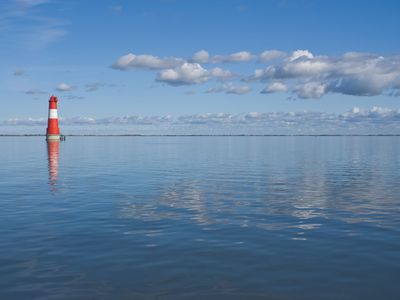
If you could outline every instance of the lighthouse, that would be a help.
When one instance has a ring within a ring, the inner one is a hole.
[[[56,96],[52,95],[49,100],[49,108],[48,121],[48,125],[46,135],[46,140],[50,141],[55,140],[60,140],[60,131],[58,125],[58,121],[57,104],[58,100]]]

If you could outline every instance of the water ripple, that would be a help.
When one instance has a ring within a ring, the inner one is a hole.
[[[9,138],[0,140],[0,238],[0,299],[7,299],[228,299],[397,299],[400,291],[397,281],[400,275],[400,172],[400,137],[155,137],[87,138],[71,137],[67,142],[49,146],[40,138]]]

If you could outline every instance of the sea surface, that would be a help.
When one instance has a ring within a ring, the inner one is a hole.
[[[136,137],[67,137],[67,141],[47,144],[43,137],[0,137],[0,299],[319,299],[400,299],[400,137]]]

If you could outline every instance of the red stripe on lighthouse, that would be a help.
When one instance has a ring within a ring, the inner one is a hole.
[[[48,120],[47,135],[59,135],[60,133],[60,131],[58,125],[57,105],[58,100],[57,97],[53,96],[51,96],[49,100],[49,113]]]

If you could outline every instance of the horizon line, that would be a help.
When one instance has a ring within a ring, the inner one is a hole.
[[[400,134],[63,134],[63,136],[70,137],[231,137],[229,136],[236,137],[253,137],[288,137],[292,136],[305,137],[328,137],[341,136],[345,137],[370,136],[388,136],[386,137],[400,136]],[[46,134],[0,134],[0,137],[46,137]]]

